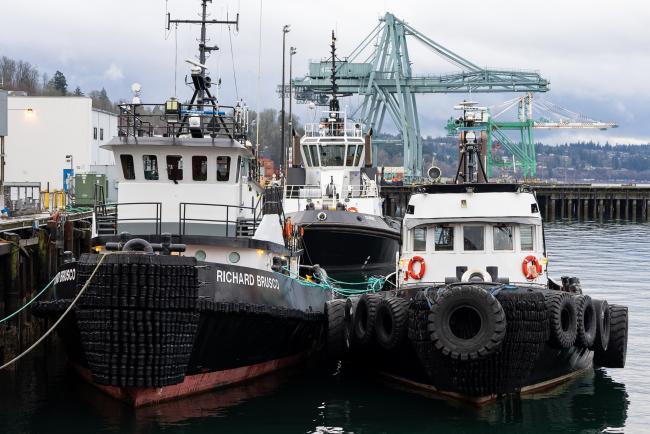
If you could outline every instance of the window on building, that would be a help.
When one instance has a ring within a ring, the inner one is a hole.
[[[194,181],[207,181],[207,156],[192,156],[192,176]]]
[[[218,156],[217,159],[217,181],[228,181],[229,179],[231,156]]]
[[[104,140],[104,129],[102,128],[100,128],[100,140]]]
[[[435,251],[454,251],[454,228],[446,226],[435,226]]]
[[[168,179],[175,182],[183,179],[183,165],[182,156],[178,155],[168,155],[166,158],[167,167]]]
[[[493,242],[494,250],[506,250],[513,251],[513,227],[509,225],[498,225],[493,227]]]
[[[522,251],[532,251],[534,248],[534,235],[535,225],[520,225],[520,242]]]
[[[93,139],[96,140],[97,138],[97,129],[95,126],[93,129]]]
[[[347,150],[346,157],[346,161],[345,165],[348,166],[353,166],[354,164],[354,158],[356,150],[356,146],[354,145],[348,145]]]
[[[426,251],[426,227],[417,227],[413,229],[413,251]]]
[[[343,145],[320,145],[321,163],[322,166],[343,166],[344,161],[343,156],[344,158],[345,146]]]
[[[479,251],[484,250],[484,226],[463,226],[464,251]]]
[[[143,155],[143,160],[144,176],[145,180],[158,180],[159,176],[157,160],[157,155]]]
[[[135,173],[133,155],[123,154],[119,156],[123,172],[123,175],[126,180],[131,180],[135,179]]]

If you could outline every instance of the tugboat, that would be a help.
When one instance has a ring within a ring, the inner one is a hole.
[[[113,152],[120,176],[117,204],[105,204],[98,188],[91,245],[94,251],[64,266],[55,299],[41,304],[39,311],[56,314],[73,309],[58,329],[73,367],[82,377],[106,393],[135,406],[150,404],[248,380],[296,363],[313,351],[322,332],[325,305],[333,294],[320,287],[307,287],[290,278],[290,273],[297,274],[301,260],[298,233],[285,233],[280,189],[261,189],[254,172],[255,156],[247,139],[248,117],[246,107],[241,101],[234,106],[221,105],[212,94],[204,62],[205,38],[200,42],[201,62],[189,60],[194,93],[188,104],[172,98],[163,104],[142,104],[136,95],[132,104],[119,105],[118,137],[103,147]],[[203,39],[205,34],[205,4],[203,0]]]
[[[534,190],[525,185],[488,183],[482,160],[480,139],[473,132],[473,119],[484,114],[472,102],[460,105],[464,115],[459,119],[461,133],[459,170],[454,184],[423,185],[411,197],[404,218],[398,289],[382,293],[361,295],[355,310],[353,329],[356,342],[364,350],[355,352],[365,365],[372,364],[388,377],[414,387],[477,403],[484,403],[499,397],[532,393],[570,379],[595,365],[623,369],[626,357],[628,322],[628,308],[592,298],[583,291],[579,279],[563,277],[559,283],[548,276],[543,224]]]
[[[364,131],[364,124],[347,119],[346,112],[341,110],[338,98],[337,72],[336,39],[332,31],[331,52],[331,94],[328,111],[322,113],[319,124],[306,124],[303,137],[293,136],[292,167],[288,169],[284,190],[284,208],[289,222],[300,230],[307,263],[324,267],[332,279],[361,281],[372,275],[384,275],[394,271],[396,259],[399,250],[400,222],[382,215],[382,202],[377,181],[377,168],[372,165],[372,130]]]

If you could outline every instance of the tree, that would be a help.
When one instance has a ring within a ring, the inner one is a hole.
[[[80,88],[81,87],[77,86],[74,91],[73,94],[75,96],[84,96],[84,94]]]
[[[64,75],[61,71],[57,70],[52,78],[48,84],[55,90],[62,95],[67,95],[67,81]]]

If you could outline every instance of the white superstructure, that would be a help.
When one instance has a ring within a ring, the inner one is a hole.
[[[298,153],[304,172],[304,180],[299,184],[292,184],[291,176],[285,186],[284,201],[285,214],[311,209],[340,210],[345,209],[367,214],[381,215],[382,210],[378,187],[375,177],[377,172],[370,167],[370,135],[364,133],[362,124],[353,122],[347,119],[344,111],[325,111],[319,124],[305,124],[305,134],[300,140],[299,147],[294,147],[294,159]]]
[[[428,186],[424,192],[412,194],[403,223],[402,253],[400,263],[402,284],[433,284],[476,281],[507,283],[533,283],[546,284],[546,260],[542,222],[535,195],[526,187],[508,184],[457,184]]]

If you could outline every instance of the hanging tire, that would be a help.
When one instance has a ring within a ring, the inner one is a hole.
[[[628,333],[628,307],[619,305],[609,305],[610,317],[610,332],[608,345],[606,350],[596,352],[594,356],[594,365],[610,368],[624,368],[626,360]]]
[[[575,344],[577,332],[577,324],[576,305],[573,296],[569,293],[557,291],[550,291],[545,293],[545,303],[548,311],[550,332],[550,341],[551,345],[557,348],[569,348]]]
[[[378,303],[375,322],[375,334],[377,341],[381,347],[389,351],[398,347],[401,343],[405,341],[408,327],[408,308],[409,302],[403,298],[393,297],[389,297],[383,299]]]
[[[608,347],[610,336],[611,316],[608,304],[606,300],[600,300],[592,299],[592,303],[594,307],[594,311],[596,315],[597,331],[593,346],[590,348],[597,354],[601,354],[605,353]]]
[[[376,311],[381,298],[377,295],[373,294],[363,294],[359,300],[354,315],[354,324],[353,328],[355,340],[360,344],[365,345],[371,342],[374,334],[374,326],[376,315]]]
[[[346,332],[345,318],[346,314],[346,299],[334,299],[325,303],[325,314],[327,330],[326,336],[327,342],[327,355],[333,358],[339,358],[349,347],[349,337]]]
[[[455,360],[476,360],[490,355],[500,347],[506,333],[506,320],[504,310],[494,296],[480,287],[472,285],[463,285],[447,288],[439,292],[433,304],[428,319],[428,331],[436,349]]]
[[[583,348],[591,348],[593,345],[596,337],[597,327],[596,316],[591,298],[586,295],[576,296],[576,309],[577,323],[576,346]]]

